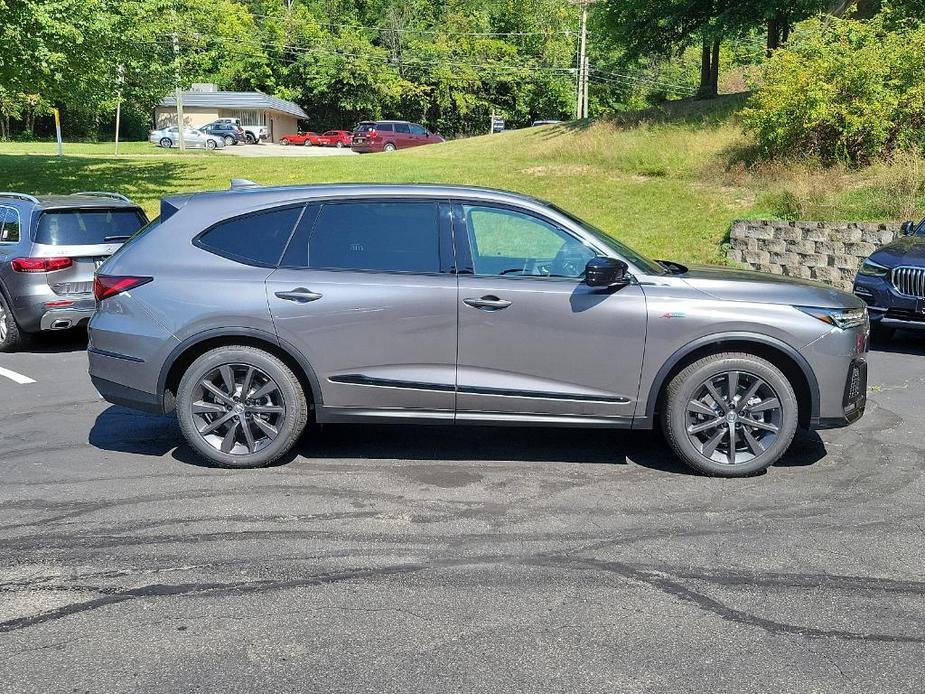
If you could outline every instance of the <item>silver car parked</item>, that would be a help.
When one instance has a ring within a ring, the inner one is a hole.
[[[92,287],[95,269],[148,221],[140,206],[118,193],[94,192],[38,197],[16,192],[0,192],[0,351],[13,351],[23,347],[33,333],[86,325],[95,308]]]
[[[243,182],[232,190],[164,198],[160,217],[97,271],[98,310],[90,324],[89,369],[96,388],[110,402],[160,413],[176,411],[185,438],[200,455],[220,466],[249,467],[269,464],[290,452],[310,417],[318,422],[412,422],[634,428],[660,427],[681,460],[709,475],[744,476],[762,470],[783,456],[798,428],[841,427],[859,418],[865,409],[868,318],[862,302],[852,295],[816,284],[724,268],[688,268],[668,261],[651,261],[562,209],[536,199],[493,190],[447,186],[338,185],[264,188]]]
[[[197,129],[187,128],[184,132],[184,146],[190,148],[220,149],[225,147],[225,141],[223,137],[209,134]],[[162,129],[149,131],[149,142],[167,148],[179,146],[179,129],[175,126]]]

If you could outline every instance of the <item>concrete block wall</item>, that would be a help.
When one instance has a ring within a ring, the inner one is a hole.
[[[735,264],[746,265],[752,269],[787,276],[816,280],[850,291],[859,263],[880,246],[891,241],[900,235],[899,224],[887,223],[820,222],[798,221],[750,221],[740,220],[733,223],[731,231],[731,241],[728,257]]]

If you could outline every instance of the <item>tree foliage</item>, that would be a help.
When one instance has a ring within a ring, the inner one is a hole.
[[[914,25],[888,30],[882,17],[871,20],[836,19],[812,20],[801,27],[800,35],[788,48],[777,51],[765,67],[761,84],[744,114],[744,121],[766,155],[814,155],[826,160],[867,161],[876,156],[902,150],[912,150],[925,153],[925,26]]]

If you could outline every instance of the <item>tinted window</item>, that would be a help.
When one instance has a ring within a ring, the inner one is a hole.
[[[475,272],[476,275],[496,275],[579,278],[584,274],[585,264],[597,254],[579,240],[553,225],[532,215],[501,208],[464,206],[464,210]]]
[[[146,222],[138,211],[130,209],[85,209],[81,210],[46,211],[40,217],[35,239],[37,243],[53,245],[83,245],[122,242],[133,236]]]
[[[365,122],[359,124],[355,127],[354,132],[359,133],[366,133],[372,130],[376,129],[374,123]]]
[[[422,126],[415,124],[411,124],[410,127],[411,134],[421,136],[425,136],[429,134]]]
[[[400,133],[406,134],[410,134],[411,130],[408,124],[399,123],[395,125],[395,132]]]
[[[0,207],[0,242],[6,242],[11,243],[20,241],[20,218],[17,210],[10,207]]]
[[[439,258],[438,211],[436,202],[380,202],[374,203],[356,202],[324,205],[319,211],[310,236],[308,252],[308,266],[312,268],[346,269],[427,273],[439,272]]]
[[[223,222],[206,232],[198,241],[199,246],[223,256],[246,263],[264,266],[276,266],[293,230],[302,212],[303,207],[292,207],[253,214]]]
[[[374,127],[377,131],[386,132],[392,132],[393,128],[392,124],[378,124]]]

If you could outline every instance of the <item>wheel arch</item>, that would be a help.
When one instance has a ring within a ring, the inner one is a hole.
[[[729,333],[702,337],[678,349],[663,365],[649,387],[645,413],[641,423],[645,426],[652,427],[667,386],[675,375],[691,363],[703,357],[724,352],[746,352],[765,359],[781,370],[791,383],[798,401],[800,428],[811,428],[818,421],[820,393],[817,379],[807,360],[795,349],[782,341],[772,337],[753,333]]]
[[[162,366],[158,381],[158,394],[163,404],[164,412],[171,412],[175,406],[175,398],[182,375],[192,362],[203,354],[217,347],[235,345],[250,346],[262,349],[282,360],[293,372],[301,384],[310,408],[322,404],[320,384],[313,369],[302,353],[286,341],[280,340],[277,336],[259,329],[240,327],[229,327],[209,330],[187,338],[174,348]]]

